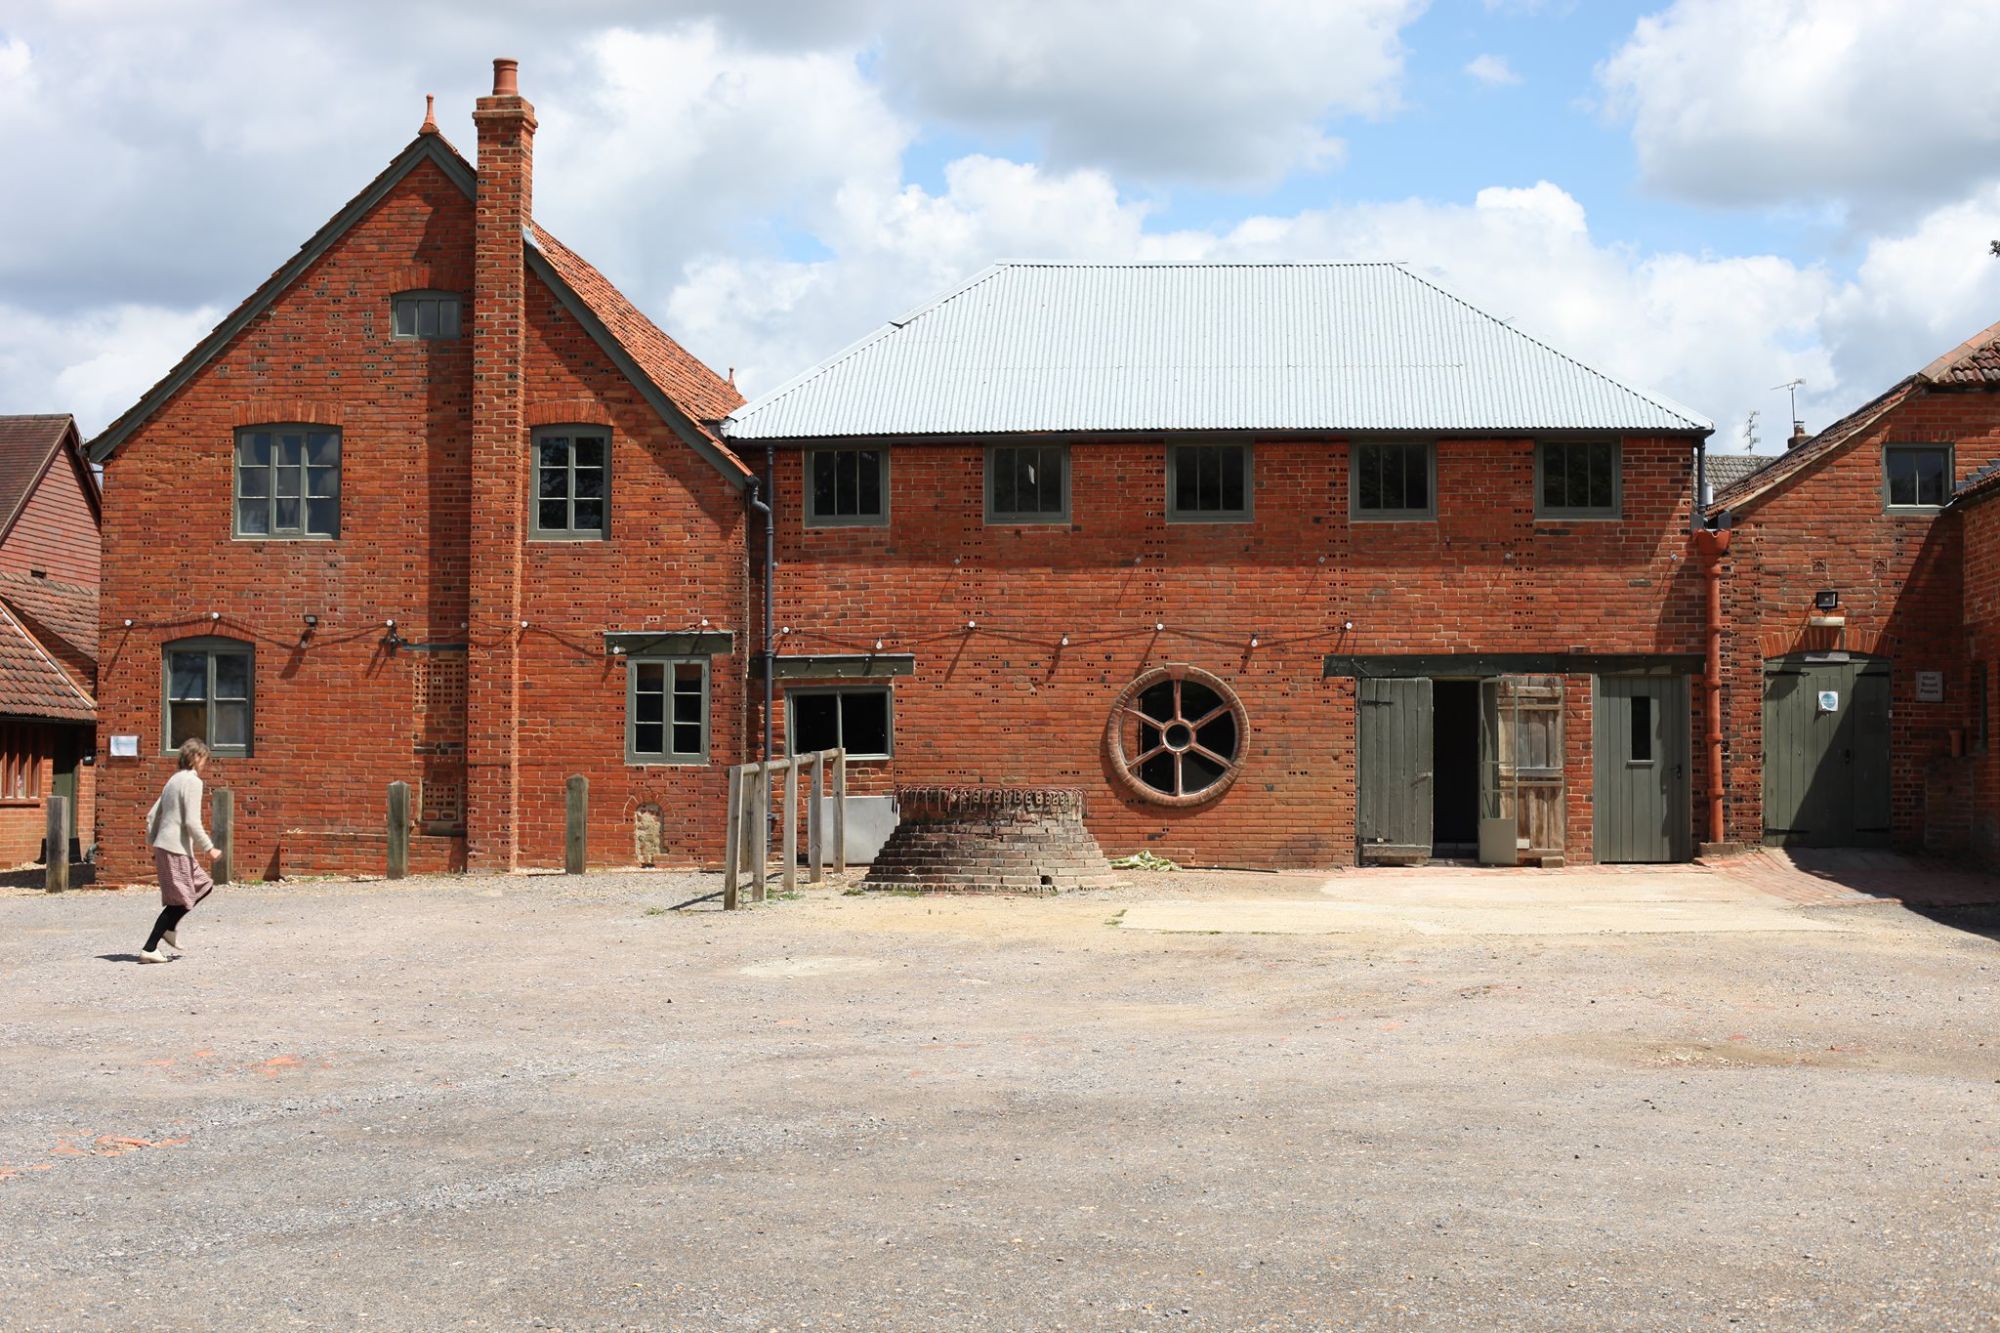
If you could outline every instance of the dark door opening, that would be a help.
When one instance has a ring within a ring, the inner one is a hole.
[[[1433,685],[1434,721],[1432,732],[1434,855],[1446,857],[1469,857],[1477,851],[1479,800],[1479,735],[1480,725],[1479,682],[1472,680],[1434,680]]]

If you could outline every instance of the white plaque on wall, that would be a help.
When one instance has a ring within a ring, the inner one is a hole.
[[[1940,671],[1917,671],[1916,676],[1916,698],[1918,702],[1933,703],[1942,702],[1944,698],[1944,673]]]
[[[109,752],[112,757],[138,757],[138,735],[114,735],[109,736]]]

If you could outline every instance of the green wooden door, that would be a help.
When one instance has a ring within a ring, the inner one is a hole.
[[[1429,857],[1432,844],[1432,687],[1429,678],[1389,679],[1363,678],[1359,682],[1359,751],[1357,830],[1361,859],[1405,862]]]
[[[54,851],[55,855],[66,855],[77,834],[77,815],[78,771],[81,755],[81,744],[68,727],[58,727],[54,729],[52,795],[66,800],[66,829],[64,846]],[[45,846],[45,855],[52,854]]]
[[[1602,862],[1668,862],[1688,859],[1692,853],[1689,715],[1687,681],[1681,677],[1604,676],[1597,679],[1594,718],[1594,827],[1596,859]]]
[[[1883,661],[1810,662],[1799,659],[1774,659],[1766,664],[1764,720],[1764,837],[1772,845],[1881,847],[1889,844],[1890,666]]]

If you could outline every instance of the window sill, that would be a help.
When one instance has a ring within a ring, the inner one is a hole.
[[[340,540],[339,535],[244,534],[236,533],[231,535],[233,541],[249,543],[307,544],[330,544]]]
[[[679,759],[649,758],[637,758],[628,756],[625,761],[625,766],[631,768],[684,768],[688,769],[710,767],[712,763],[707,757]]]
[[[1433,524],[1437,522],[1436,513],[1411,513],[1351,513],[1349,517],[1350,523],[1365,524]]]
[[[562,544],[593,544],[608,545],[610,541],[609,535],[596,533],[582,533],[572,534],[531,532],[526,539],[531,543],[558,545]]]
[[[1246,511],[1226,514],[1204,514],[1194,515],[1169,513],[1166,517],[1167,524],[1171,526],[1241,526],[1254,524],[1254,516]]]
[[[1545,512],[1536,514],[1534,521],[1537,524],[1556,525],[1576,523],[1617,523],[1623,521],[1622,513],[1578,513],[1570,514]]]
[[[803,528],[808,531],[834,531],[858,529],[865,530],[881,530],[889,527],[887,516],[859,518],[806,518],[803,522]]]
[[[1892,517],[1929,518],[1941,513],[1944,505],[1885,505],[1884,513]]]
[[[32,797],[16,797],[0,798],[0,808],[28,808],[37,807],[43,804],[43,798],[39,796]]]

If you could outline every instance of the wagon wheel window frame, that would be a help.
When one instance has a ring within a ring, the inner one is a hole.
[[[1227,682],[1207,671],[1184,664],[1167,664],[1144,671],[1120,692],[1107,725],[1107,744],[1112,770],[1124,786],[1147,803],[1186,809],[1214,801],[1227,791],[1241,773],[1247,750],[1248,720],[1240,698]],[[1219,771],[1207,782],[1191,787],[1190,758],[1215,765]],[[1213,696],[1215,702],[1189,716],[1189,684]],[[1150,765],[1158,772],[1161,759],[1171,762],[1172,790],[1146,775]],[[1226,753],[1218,749],[1218,729],[1227,722],[1233,731]],[[1160,702],[1146,702],[1163,684],[1169,687],[1163,713]]]

